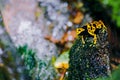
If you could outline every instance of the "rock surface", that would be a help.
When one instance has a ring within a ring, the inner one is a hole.
[[[26,44],[31,48],[36,50],[37,52],[38,57],[41,58],[46,58],[46,56],[50,57],[51,59],[51,56],[56,54],[57,53],[57,49],[55,45],[44,39],[44,36],[43,36],[45,32],[48,32],[45,29],[45,27],[43,23],[44,23],[44,19],[42,11],[40,14],[39,19],[37,22],[36,17],[35,15],[37,10],[38,10],[37,5],[37,1],[35,0],[9,0],[8,3],[7,3],[2,11],[3,18],[5,25],[5,27],[11,38],[14,43],[15,43],[16,47],[20,46],[21,44],[21,46]]]

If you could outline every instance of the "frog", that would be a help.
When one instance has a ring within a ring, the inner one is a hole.
[[[102,20],[98,20],[100,21],[93,21],[89,23],[88,23],[82,27],[77,28],[76,31],[76,32],[79,37],[80,35],[82,39],[82,43],[85,44],[84,36],[87,35],[94,37],[93,38],[93,44],[96,44],[97,42],[97,32],[101,29],[106,30],[107,29]]]

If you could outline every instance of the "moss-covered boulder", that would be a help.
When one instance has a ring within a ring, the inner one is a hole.
[[[103,28],[99,29],[95,33],[97,36],[97,41],[95,45],[93,42],[93,36],[91,36],[87,34],[78,35],[78,38],[76,40],[69,53],[70,54],[69,58],[70,58],[69,64],[68,79],[69,80],[93,80],[99,77],[107,77],[110,73],[109,56],[110,50],[110,46],[108,40],[108,34],[107,29]],[[85,36],[84,37],[85,44],[84,45],[82,40],[83,40],[81,36]]]

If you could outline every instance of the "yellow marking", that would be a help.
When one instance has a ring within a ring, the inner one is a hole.
[[[90,23],[88,23],[86,24],[87,30],[87,31],[90,35],[94,37],[93,39],[93,43],[96,44],[97,42],[97,35],[95,33],[96,29],[100,29],[106,30],[107,29],[103,22],[100,20],[98,21],[94,21]],[[77,28],[76,33],[77,31],[77,35],[81,34],[81,32],[85,31],[85,29],[83,28]],[[85,44],[85,42],[82,34],[81,38],[82,38],[82,43]],[[94,25],[95,25],[95,26],[94,27]],[[105,29],[103,29],[103,28],[104,28]]]
[[[82,43],[85,44],[85,41],[82,34],[81,38],[82,36]]]
[[[77,28],[76,31],[78,36],[81,32],[85,31],[85,29],[81,28]]]
[[[93,25],[94,24],[90,24],[92,25],[91,27],[88,23],[87,25],[87,29],[89,34],[93,36],[94,37],[93,40],[95,45],[97,41],[97,38],[95,33],[94,33],[96,29]]]

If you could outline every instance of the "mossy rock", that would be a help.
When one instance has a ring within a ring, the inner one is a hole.
[[[97,43],[95,44],[93,44],[93,37],[86,35],[84,35],[85,44],[82,43],[82,41],[81,36],[77,36],[79,37],[77,38],[69,53],[70,54],[69,59],[70,57],[69,65],[68,76],[68,80],[93,80],[99,77],[105,77],[109,76],[110,72],[109,58],[110,50],[110,46],[108,40],[108,34],[107,30],[103,29],[102,29],[98,30],[98,31],[96,35],[97,35]]]

